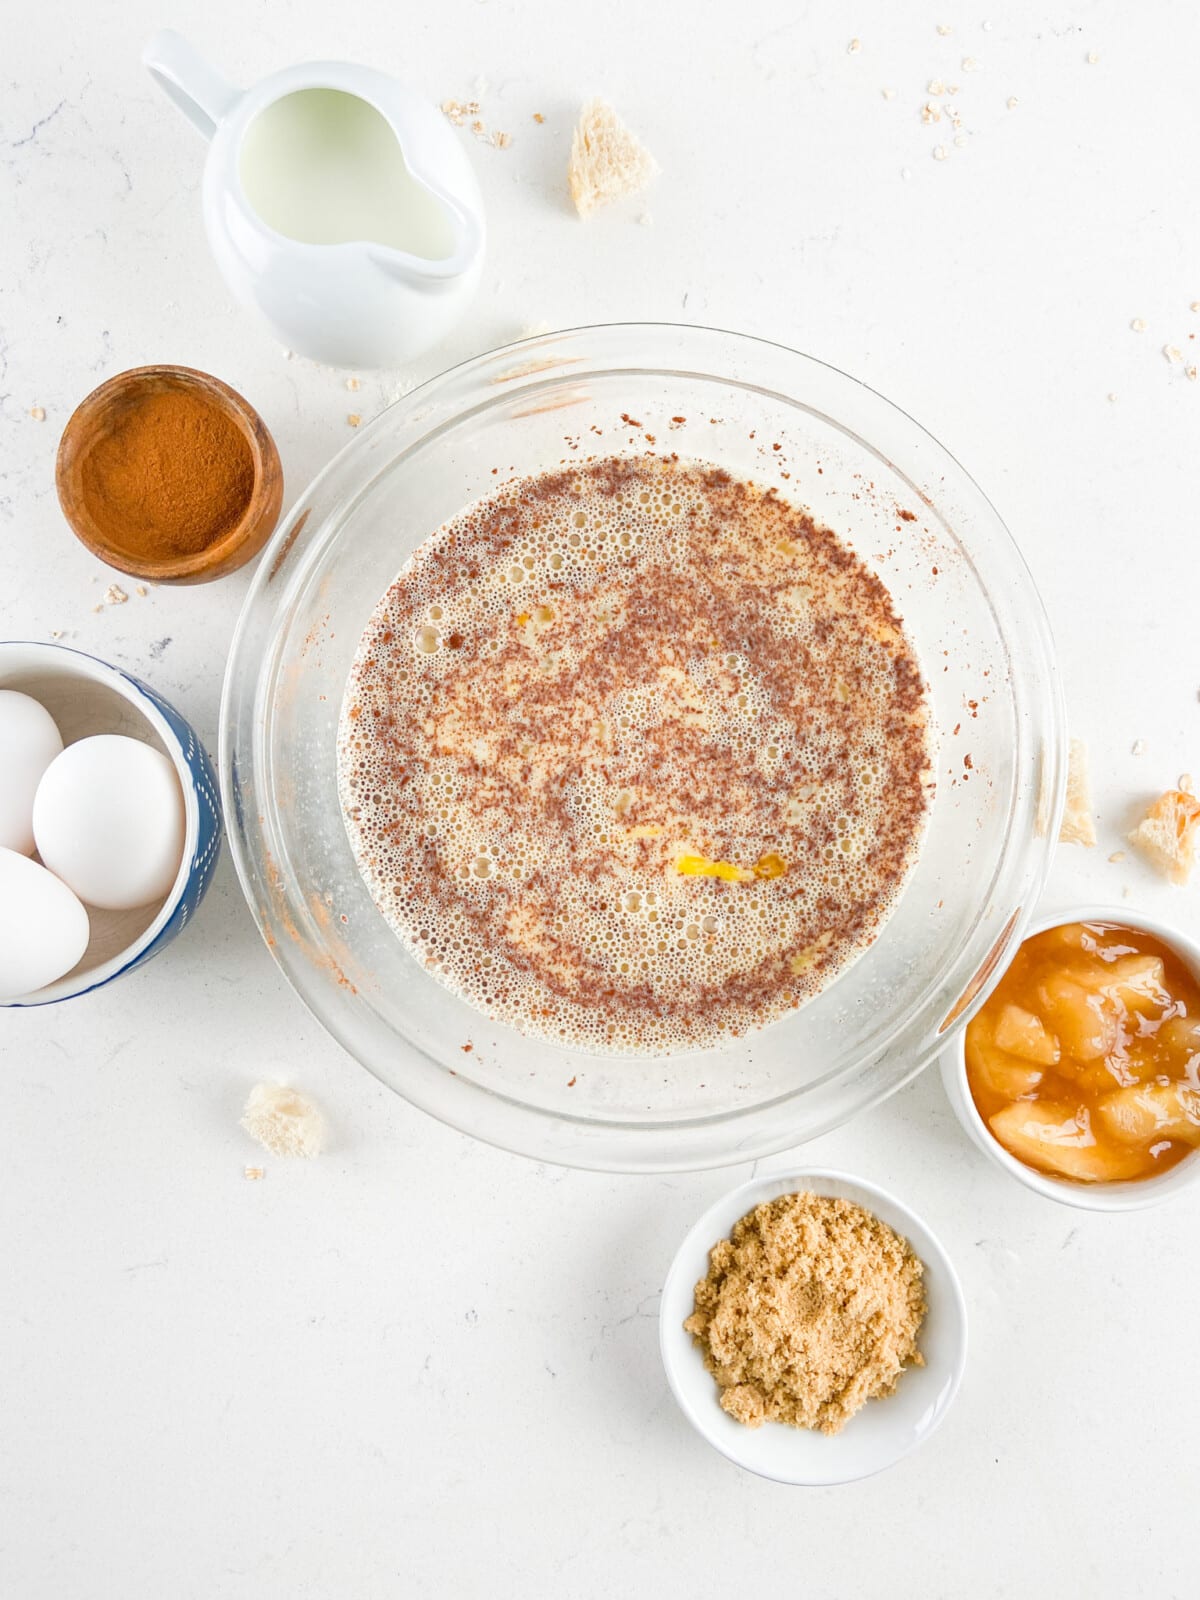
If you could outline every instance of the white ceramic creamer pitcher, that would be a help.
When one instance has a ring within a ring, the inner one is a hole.
[[[317,62],[291,66],[244,92],[229,84],[177,34],[167,29],[151,38],[141,57],[155,81],[210,143],[203,181],[203,208],[208,238],[218,266],[237,298],[262,312],[285,347],[331,365],[362,367],[402,365],[444,337],[463,313],[477,285],[484,253],[485,227],[479,188],[467,156],[438,110],[383,72],[349,63]]]

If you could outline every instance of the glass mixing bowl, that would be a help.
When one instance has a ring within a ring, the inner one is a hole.
[[[1065,779],[1065,719],[1046,618],[1029,573],[996,511],[966,472],[925,430],[870,389],[820,362],[758,339],[682,325],[613,325],[547,335],[470,360],[413,392],[357,435],[303,496],[264,554],[236,633],[223,695],[220,764],[229,835],[243,889],[270,948],[300,996],[329,1031],[383,1083],[453,1126],[508,1149],[551,1161],[606,1170],[669,1170],[743,1162],[793,1145],[838,1124],[908,1081],[963,1026],[1016,946],[1039,894],[1058,829]],[[349,668],[367,618],[414,548],[444,521],[503,480],[595,454],[638,454],[654,447],[705,460],[770,485],[828,524],[876,571],[893,594],[930,681],[939,784],[921,855],[897,908],[874,944],[822,994],[776,1023],[715,1049],[652,1057],[592,1056],[495,1024],[433,978],[394,935],[369,896],[348,843],[336,789],[336,729]]]

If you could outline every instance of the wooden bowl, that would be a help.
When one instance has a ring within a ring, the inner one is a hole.
[[[198,584],[228,575],[253,558],[267,542],[279,517],[283,487],[282,469],[276,445],[259,415],[240,394],[219,380],[203,372],[180,366],[151,364],[115,375],[89,394],[74,411],[61,438],[56,463],[56,485],[61,508],[74,533],[94,555],[117,570],[154,583]],[[192,391],[233,420],[249,446],[253,465],[253,487],[243,513],[234,527],[197,552],[153,560],[123,547],[121,526],[102,524],[83,494],[83,468],[90,451],[130,411],[150,395],[168,390]]]

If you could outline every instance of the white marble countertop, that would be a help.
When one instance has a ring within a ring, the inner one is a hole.
[[[251,397],[279,439],[291,498],[347,439],[347,412],[374,413],[401,384],[541,323],[664,317],[740,328],[800,347],[868,381],[925,423],[987,487],[1032,564],[1055,626],[1073,727],[1092,747],[1101,846],[1059,851],[1051,897],[1119,898],[1197,927],[1200,890],[1167,888],[1135,861],[1108,863],[1139,804],[1200,761],[1195,585],[1200,387],[1183,370],[1200,352],[1200,217],[1195,204],[1200,13],[1110,0],[836,8],[611,1],[593,14],[541,0],[444,0],[438,8],[219,0],[88,8],[50,0],[7,13],[0,128],[0,635],[63,640],[146,676],[215,743],[221,667],[248,577],[96,607],[112,577],[69,536],[52,491],[56,440],[75,402],[106,375],[156,359],[211,369]],[[1021,1190],[966,1145],[933,1074],[804,1153],[891,1185],[939,1230],[961,1269],[973,1324],[963,1393],[937,1438],[890,1474],[840,1491],[789,1491],[739,1473],[694,1436],[667,1393],[657,1353],[656,1296],[674,1245],[700,1210],[747,1170],[633,1180],[543,1168],[450,1133],[381,1088],[310,1021],[258,939],[227,857],[194,929],[136,976],[69,1005],[0,1019],[0,1592],[17,1600],[700,1594],[886,1596],[1193,1595],[1200,1390],[1195,1382],[1200,1194],[1147,1214],[1110,1218],[1066,1211]],[[140,43],[169,20],[242,83],[305,56],[345,56],[406,73],[435,100],[481,92],[488,124],[515,134],[505,151],[466,140],[488,203],[492,249],[479,301],[454,340],[409,373],[367,374],[352,398],[340,373],[293,360],[228,297],[207,255],[198,208],[202,145],[138,69]],[[589,93],[605,93],[644,136],[664,169],[648,201],[582,225],[567,210],[563,171],[573,113]],[[246,1183],[238,1110],[254,1080],[288,1074],[328,1108],[334,1144],[315,1164],[269,1162],[266,1182]],[[956,84],[965,142],[919,118],[932,79]]]

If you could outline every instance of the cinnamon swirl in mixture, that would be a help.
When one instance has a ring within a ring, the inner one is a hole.
[[[587,1049],[647,1053],[710,1046],[776,1018],[829,984],[879,933],[914,862],[932,790],[925,683],[886,588],[834,534],[776,495],[706,464],[649,456],[599,460],[510,484],[441,528],[418,549],[374,611],[356,655],[339,723],[339,785],[352,847],[376,905],[426,968],[484,1012],[528,1032]]]

